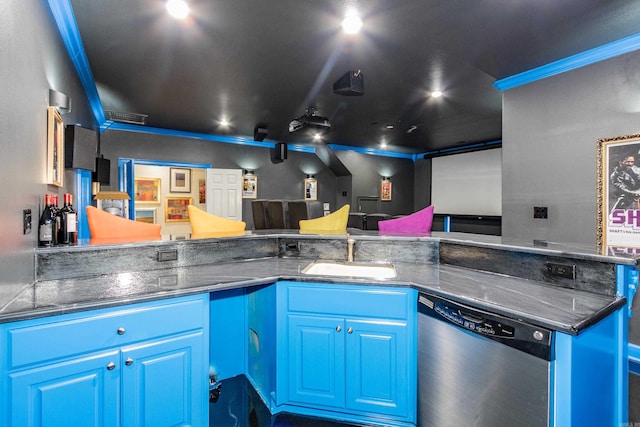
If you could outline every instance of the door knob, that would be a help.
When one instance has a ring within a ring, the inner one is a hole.
[[[337,326],[336,329],[337,332],[341,332],[341,327],[339,326]]]
[[[130,366],[133,364],[133,359],[129,357],[129,358],[126,359],[125,364],[125,365]]]
[[[353,330],[350,326],[347,331],[349,333],[347,334],[352,334],[353,332]]]
[[[119,335],[123,335],[126,331],[124,327],[121,327],[117,329],[118,336]]]
[[[107,369],[110,370],[114,370],[116,365],[115,364],[114,362],[110,362],[109,364],[108,362]]]

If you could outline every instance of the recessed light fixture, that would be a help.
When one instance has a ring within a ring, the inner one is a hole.
[[[394,125],[390,124],[388,125],[386,125],[386,129],[394,129]]]
[[[177,19],[182,19],[186,18],[189,14],[190,9],[187,3],[183,0],[168,0],[166,4],[167,9],[170,15]]]
[[[220,126],[225,128],[230,126],[230,121],[225,118],[224,118],[219,122]]]
[[[357,10],[353,7],[349,7],[346,11],[345,16],[342,22],[342,27],[344,32],[348,34],[355,34],[359,32],[362,26],[362,20],[361,20]]]
[[[431,97],[436,98],[438,98],[442,96],[443,94],[443,92],[439,90],[436,90],[431,92]]]
[[[319,141],[322,140],[322,134],[320,133],[315,133],[313,136],[313,140],[315,141]]]

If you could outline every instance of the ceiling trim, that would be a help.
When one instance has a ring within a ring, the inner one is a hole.
[[[71,5],[69,0],[47,0],[61,36],[83,87],[94,115],[99,126],[106,121],[104,111],[97,90],[95,82],[82,41]]]
[[[411,154],[407,154],[395,152],[379,150],[376,149],[342,145],[336,144],[327,144],[328,147],[335,151],[348,151],[357,152],[363,154],[377,155],[378,156],[399,158],[410,159],[415,161],[417,155]]]
[[[494,86],[500,90],[505,91],[559,74],[599,62],[618,56],[635,51],[640,50],[640,33],[580,53],[516,75],[495,81]]]
[[[485,142],[472,144],[458,147],[444,149],[432,151],[420,154],[421,158],[428,159],[436,157],[440,157],[450,155],[472,152],[485,150],[487,149],[502,148],[502,140],[494,140]]]

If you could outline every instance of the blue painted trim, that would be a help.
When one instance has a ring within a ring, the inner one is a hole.
[[[450,232],[451,228],[451,217],[447,215],[444,217],[443,231],[446,232]]]
[[[589,65],[631,52],[635,51],[640,49],[640,33],[633,35],[577,54],[513,76],[498,80],[494,84],[495,87],[502,91],[508,90],[526,84]]]
[[[104,111],[97,90],[95,82],[82,41],[72,7],[69,0],[49,0],[48,2],[62,39],[66,47],[72,62],[77,72],[98,125],[101,125],[105,120]]]
[[[135,190],[134,180],[135,174],[135,165],[159,166],[170,167],[193,168],[212,168],[211,164],[198,163],[178,162],[153,160],[124,158],[120,158],[118,161],[118,181],[119,191],[127,192],[131,198],[128,203],[128,217],[131,219],[135,219],[135,202],[134,198]]]
[[[78,220],[78,239],[90,239],[90,234],[86,212],[86,207],[92,205],[92,172],[88,170],[78,169],[77,168],[75,177],[76,197],[73,204],[77,212]]]
[[[409,159],[414,159],[412,158],[416,155],[385,151],[369,148],[364,148],[360,147],[348,146],[336,144],[328,144],[327,146],[333,150],[338,151],[350,151],[365,154],[375,155],[379,156]]]
[[[140,159],[126,158],[119,158],[119,166],[121,161],[131,161],[135,165],[158,166],[169,167],[192,168],[212,168],[211,164],[200,163],[180,162],[167,161],[153,160]]]
[[[274,148],[276,143],[268,142],[254,141],[248,138],[237,136],[228,136],[212,135],[176,130],[150,127],[123,123],[111,122],[105,129],[158,135],[182,137],[193,139],[198,139],[226,143],[230,143],[268,148]]]
[[[628,344],[628,349],[629,371],[636,375],[640,375],[640,346],[635,344]]]

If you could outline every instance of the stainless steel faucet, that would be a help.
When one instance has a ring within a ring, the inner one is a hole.
[[[347,261],[349,262],[353,262],[353,251],[355,243],[355,241],[351,236],[351,235],[347,233]]]

